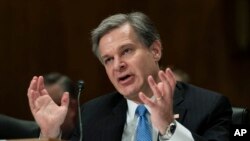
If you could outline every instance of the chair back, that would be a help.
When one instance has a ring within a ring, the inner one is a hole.
[[[250,123],[249,120],[250,122],[249,110],[247,108],[237,107],[232,107],[233,114],[232,115],[232,124],[235,125],[248,125]]]

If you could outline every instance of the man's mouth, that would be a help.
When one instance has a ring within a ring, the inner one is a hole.
[[[118,78],[118,82],[123,85],[126,85],[131,83],[133,79],[132,75],[127,74],[129,75],[125,75],[123,76]]]

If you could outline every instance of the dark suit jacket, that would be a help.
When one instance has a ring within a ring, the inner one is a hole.
[[[229,140],[229,129],[231,121],[231,117],[232,113],[231,106],[227,98],[221,95],[214,92],[210,91],[191,85],[179,82],[178,82],[176,86],[174,97],[174,112],[180,116],[177,120],[179,122],[183,125],[190,130],[193,136],[196,141],[206,141],[210,140],[217,141],[225,141]],[[126,99],[119,93],[115,92],[115,93],[108,94],[90,101],[82,106],[82,113],[83,141],[121,141],[123,131],[126,120],[127,104]],[[79,140],[79,126],[75,131],[72,140]]]

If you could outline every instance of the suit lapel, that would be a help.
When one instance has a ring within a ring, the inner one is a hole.
[[[184,90],[181,84],[178,82],[176,86],[175,92],[174,95],[174,114],[178,115],[178,118],[176,118],[177,121],[181,123],[183,123],[183,121],[186,115],[187,111],[186,107],[182,106],[182,104],[184,100]]]
[[[125,99],[122,97],[115,107],[113,107],[113,112],[109,115],[103,118],[102,123],[102,124],[104,128],[101,135],[102,136],[102,140],[115,141],[121,140],[124,127],[126,119],[127,104]]]

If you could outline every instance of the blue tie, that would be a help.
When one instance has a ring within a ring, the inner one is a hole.
[[[136,131],[136,137],[135,135],[136,141],[152,141],[152,127],[148,120],[146,115],[148,112],[144,105],[139,105],[136,110],[136,115],[140,116],[139,117],[139,120],[138,125]]]

